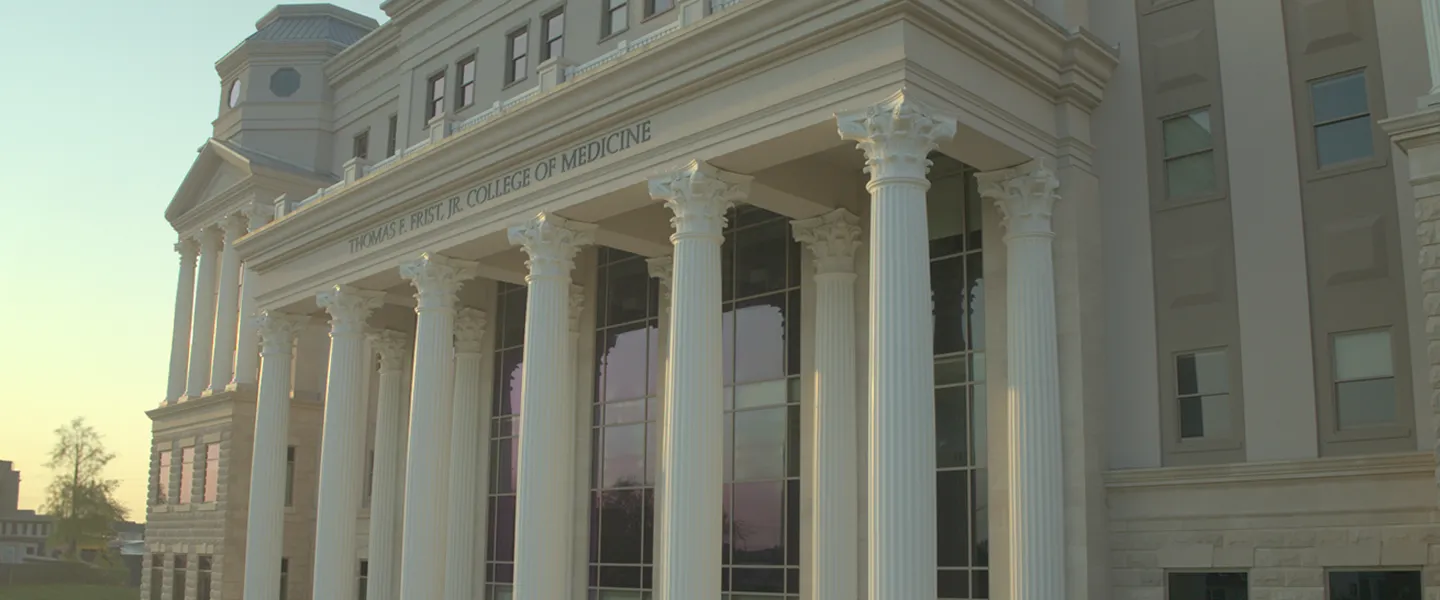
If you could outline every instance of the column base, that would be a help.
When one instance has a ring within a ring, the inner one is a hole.
[[[1417,109],[1421,111],[1435,107],[1440,106],[1440,93],[1433,93],[1420,96],[1417,100]]]
[[[253,393],[258,390],[258,385],[251,383],[240,383],[232,382],[225,387],[225,392]]]

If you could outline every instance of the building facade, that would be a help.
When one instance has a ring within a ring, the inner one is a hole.
[[[578,600],[1018,598],[1413,600],[1440,598],[1440,524],[1432,315],[1440,196],[1428,99],[1440,60],[1440,0],[386,0],[384,23],[329,5],[280,5],[219,63],[218,119],[168,208],[180,258],[168,393],[155,410],[144,599]]]
[[[19,488],[21,480],[20,473],[9,460],[0,460],[0,563],[14,564],[24,562],[27,557],[47,557],[47,542],[53,530],[53,522],[49,517],[37,514],[32,510],[22,510],[18,509]]]

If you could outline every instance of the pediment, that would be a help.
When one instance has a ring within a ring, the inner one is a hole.
[[[327,186],[334,181],[332,176],[319,174],[275,157],[211,138],[201,147],[195,160],[165,211],[166,218],[174,223],[194,208],[203,206],[237,186],[249,182],[261,188],[280,189],[298,188],[309,189]]]
[[[203,203],[243,180],[249,174],[232,165],[221,163],[211,176],[209,182],[200,195],[198,204]]]

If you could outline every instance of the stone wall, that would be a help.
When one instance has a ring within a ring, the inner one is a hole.
[[[1166,597],[1165,578],[1169,571],[1222,571],[1247,573],[1251,600],[1320,600],[1326,597],[1326,573],[1330,570],[1422,570],[1426,600],[1440,600],[1440,525],[1434,499],[1434,461],[1427,452],[1400,455],[1174,469],[1151,469],[1110,473],[1111,519],[1111,584],[1115,600],[1160,600]]]

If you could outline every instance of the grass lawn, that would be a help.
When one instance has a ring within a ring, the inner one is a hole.
[[[0,600],[139,600],[139,588],[111,586],[68,584],[55,584],[53,585],[40,585],[0,586]]]

